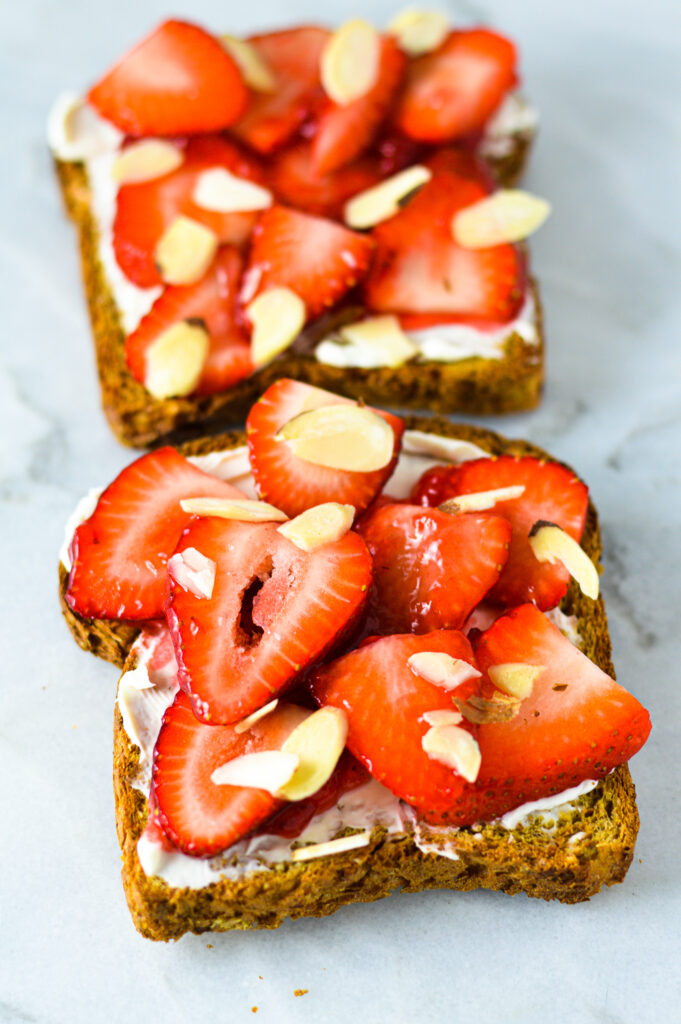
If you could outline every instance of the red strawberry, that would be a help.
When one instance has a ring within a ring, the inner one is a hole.
[[[214,37],[194,24],[170,19],[163,23],[119,61],[90,91],[87,98],[102,116],[130,135],[181,135],[220,130],[235,122],[246,108],[248,93],[236,64]]]
[[[382,177],[377,158],[367,156],[338,171],[319,175],[312,168],[311,143],[303,142],[286,149],[275,156],[270,166],[270,184],[282,201],[306,213],[340,219],[345,202],[351,197],[375,185]]]
[[[163,234],[177,216],[184,215],[205,225],[215,232],[221,242],[241,246],[248,240],[257,220],[258,212],[240,212],[222,213],[206,210],[194,203],[192,196],[201,172],[216,168],[223,168],[238,177],[262,183],[263,173],[255,158],[244,154],[237,146],[218,136],[206,136],[188,140],[182,165],[173,172],[147,182],[124,185],[119,189],[113,229],[113,244],[117,262],[129,280],[140,287],[149,287],[163,283],[155,263],[155,248]]]
[[[253,371],[250,344],[237,322],[235,304],[244,261],[236,249],[223,247],[203,279],[194,285],[166,287],[134,332],[126,338],[125,349],[126,359],[133,375],[144,385],[146,372],[146,353],[151,344],[173,324],[182,320],[201,320],[210,334],[210,348],[195,395],[211,394],[229,388]]]
[[[490,599],[509,607],[529,600],[545,611],[556,606],[566,592],[570,577],[568,571],[560,564],[539,563],[529,545],[529,532],[538,520],[551,521],[562,528],[578,542],[583,532],[588,505],[588,489],[569,469],[557,463],[543,461],[537,458],[505,455],[498,458],[474,460],[457,467],[439,468],[424,474],[412,493],[412,500],[423,505],[436,505],[461,494],[480,492],[508,486],[523,485],[526,489],[519,498],[496,503],[493,513],[508,519],[513,527],[508,560],[499,580],[489,595]]]
[[[246,424],[251,466],[260,496],[292,517],[315,505],[330,501],[354,505],[359,513],[368,507],[393,472],[400,446],[404,425],[400,418],[380,410],[373,410],[390,424],[395,434],[394,458],[385,468],[365,473],[340,470],[314,465],[295,456],[286,442],[274,441],[275,435],[282,426],[300,413],[324,406],[345,403],[351,404],[350,400],[290,379],[280,379],[267,390],[251,409]]]
[[[452,31],[438,49],[413,60],[407,73],[406,86],[395,112],[395,122],[401,131],[415,139],[435,143],[446,142],[481,130],[516,81],[516,54],[514,45],[502,36],[485,29]]]
[[[242,301],[245,306],[259,293],[273,287],[286,287],[296,292],[305,303],[309,320],[313,319],[332,306],[363,278],[368,268],[374,245],[370,238],[324,218],[314,217],[283,206],[273,206],[262,214],[254,232],[247,273],[242,291]]]
[[[236,733],[233,726],[208,726],[195,719],[188,697],[180,690],[172,707],[166,711],[155,748],[152,775],[152,800],[155,806],[155,817],[170,840],[186,854],[207,857],[226,849],[250,833],[285,803],[264,790],[247,787],[215,784],[210,777],[216,769],[239,756],[267,750],[279,750],[295,727],[311,713],[294,705],[281,705],[245,732]]]
[[[431,651],[442,652],[475,665],[472,649],[464,636],[458,632],[440,630],[419,636],[397,635],[375,640],[319,669],[312,679],[313,694],[320,705],[331,705],[345,710],[349,720],[347,744],[352,753],[371,771],[372,775],[397,795],[430,816],[446,819],[448,811],[466,786],[465,780],[452,769],[429,757],[422,748],[422,740],[430,725],[422,717],[427,712],[438,710],[456,711],[454,697],[464,701],[477,692],[479,680],[473,679],[449,691],[431,683],[415,673],[408,664],[409,657],[417,652]],[[475,728],[463,720],[460,726],[475,735]]]
[[[376,81],[369,91],[357,99],[345,105],[339,105],[329,100],[320,115],[313,147],[313,163],[318,174],[326,174],[350,163],[370,145],[379,127],[388,113],[401,82],[406,64],[406,57],[392,38],[386,37],[380,40],[380,53]]]
[[[344,631],[350,628],[363,607],[371,577],[371,559],[362,540],[352,532],[307,554],[278,532],[276,523],[257,524],[213,518],[196,519],[186,530],[176,552],[192,548],[215,563],[216,571],[211,598],[198,597],[177,583],[171,571],[166,613],[173,637],[181,684],[190,695],[195,714],[205,722],[231,723],[251,713],[293,684],[302,671],[324,655]]]
[[[306,26],[250,37],[249,41],[256,49],[276,78],[276,86],[273,92],[252,92],[250,105],[245,114],[231,130],[235,135],[261,153],[269,153],[285,144],[298,130],[304,121],[322,100],[319,72],[321,54],[330,36],[327,30],[314,26]]]
[[[237,489],[196,468],[173,448],[165,447],[141,457],[124,469],[102,494],[93,515],[76,530],[72,544],[72,566],[65,600],[72,609],[84,617],[141,620],[162,617],[166,586],[166,566],[190,517],[180,507],[180,499],[198,496],[244,497]]]
[[[511,529],[507,521],[494,515],[474,514],[454,515],[404,504],[383,505],[364,517],[359,528],[374,561],[374,578],[367,619],[367,629],[373,633],[427,632],[434,629],[460,629],[473,609],[497,581],[508,556]]]

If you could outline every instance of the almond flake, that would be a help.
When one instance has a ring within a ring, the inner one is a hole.
[[[521,190],[512,189],[499,191],[457,212],[452,219],[451,229],[455,242],[462,247],[472,249],[485,248],[524,239],[537,230],[550,214],[551,208],[548,202]]]
[[[514,485],[481,492],[462,494],[446,501],[438,506],[439,510],[448,513],[459,513],[481,511],[494,507],[497,502],[515,499],[521,496],[525,490],[525,485]]]
[[[209,349],[209,336],[205,328],[200,324],[187,321],[180,321],[163,332],[147,349],[145,357],[145,387],[155,398],[160,399],[188,395],[195,389],[199,381]]]
[[[306,309],[303,301],[293,290],[283,287],[265,290],[246,306],[246,313],[253,326],[251,341],[251,351],[253,362],[256,367],[268,362],[287,348],[302,330],[306,320]]]
[[[349,471],[370,472],[383,468],[391,462],[394,449],[394,434],[387,421],[373,411],[358,405],[342,403],[318,408],[308,412],[301,413],[282,427],[275,436],[275,441],[287,441],[294,455],[313,464]]]
[[[255,211],[267,208],[272,205],[273,197],[270,191],[251,181],[232,174],[225,168],[217,167],[203,171],[198,177],[192,196],[194,203],[203,209],[222,213]]]
[[[116,158],[112,168],[112,178],[120,185],[141,183],[161,177],[178,168],[184,162],[184,152],[176,146],[161,139],[147,139],[132,144],[122,150]]]
[[[376,30],[368,23],[360,19],[355,19],[346,23],[333,33],[321,54],[320,69],[322,86],[332,101],[340,105],[346,105],[369,92],[375,83],[378,75],[380,52],[380,37]]]
[[[216,768],[211,775],[211,781],[216,785],[231,785],[265,790],[276,796],[292,778],[298,767],[300,759],[296,753],[279,750],[266,750],[239,756]]]
[[[273,506],[263,501],[247,499],[224,499],[212,497],[195,497],[188,499],[181,499],[180,504],[183,511],[205,517],[212,517],[249,522],[284,522],[287,518],[285,513]]]
[[[417,56],[437,49],[444,40],[450,30],[448,17],[440,11],[412,8],[403,11],[392,19],[388,26],[388,32],[396,37],[401,49],[411,56]]]
[[[422,738],[422,748],[428,757],[456,771],[461,777],[470,782],[475,782],[479,772],[481,760],[480,748],[474,737],[466,730],[456,725],[438,725],[428,729]]]
[[[261,708],[251,714],[234,725],[235,733],[240,734],[250,730],[252,726],[272,712],[278,706],[279,700],[275,698]]]
[[[478,678],[482,675],[476,668],[464,660],[455,658],[445,652],[433,651],[423,651],[412,654],[407,660],[407,664],[414,673],[434,685],[446,690],[453,690],[470,679]]]
[[[578,584],[584,594],[595,600],[599,594],[599,579],[598,572],[594,564],[578,542],[557,525],[540,521],[534,525],[530,534],[530,545],[534,554],[538,561],[552,563],[561,562]]]
[[[544,670],[544,666],[539,666],[521,663],[506,663],[490,666],[487,671],[489,678],[495,686],[508,696],[523,700],[530,696],[535,682]]]
[[[433,177],[430,168],[417,164],[403,170],[372,187],[356,195],[344,205],[344,218],[347,225],[355,229],[369,228],[391,217],[399,211],[401,202],[415,190],[420,188]]]
[[[172,556],[168,562],[168,570],[175,580],[183,589],[192,593],[195,597],[208,599],[212,597],[216,573],[216,563],[212,560],[194,548],[190,547]]]
[[[454,710],[440,709],[426,712],[420,717],[430,726],[436,727],[439,726],[458,725],[463,721],[463,717],[461,713]]]
[[[356,510],[352,505],[329,502],[312,507],[278,528],[278,532],[302,550],[308,552],[327,544],[337,541],[346,534],[352,525]]]
[[[317,360],[328,365],[359,367],[366,368],[399,367],[419,353],[419,349],[402,330],[398,318],[392,315],[383,315],[341,326],[338,331],[338,338],[326,338],[314,349]]]
[[[209,228],[187,217],[180,215],[168,227],[157,244],[154,254],[155,262],[161,276],[166,284],[181,285],[195,283],[204,275],[213,260],[218,244],[218,236]]]
[[[301,847],[292,851],[291,860],[295,862],[299,862],[360,848],[368,845],[370,841],[370,832],[363,832],[342,837],[322,843]]]
[[[329,779],[344,749],[348,730],[347,714],[342,709],[326,706],[310,715],[290,733],[282,748],[282,752],[294,755],[298,763],[295,771],[290,779],[278,789],[277,795],[292,801],[301,800],[317,792]]]
[[[265,60],[255,46],[240,38],[227,34],[222,34],[219,38],[222,45],[236,63],[247,85],[256,92],[270,93],[275,91],[277,86],[276,77]]]

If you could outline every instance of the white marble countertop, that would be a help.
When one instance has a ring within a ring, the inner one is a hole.
[[[497,894],[432,892],[343,909],[329,920],[288,923],[278,931],[186,938],[172,946],[140,939],[131,924],[121,890],[111,784],[111,722],[116,670],[75,647],[60,616],[56,599],[56,557],[66,516],[85,489],[109,478],[131,458],[113,439],[100,412],[73,232],[63,216],[44,140],[44,120],[53,96],[62,88],[82,88],[166,13],[156,0],[124,0],[99,8],[89,0],[23,0],[5,7],[0,45],[0,94],[4,115],[0,234],[2,307],[6,313],[0,364],[0,422],[4,659],[0,721],[0,766],[4,783],[1,859],[0,1020],[4,1022],[219,1021],[348,1021],[604,1022],[608,1024],[679,1019],[681,919],[678,739],[681,722],[678,574],[681,563],[681,373],[679,147],[679,19],[668,0],[626,6],[607,0],[561,6],[534,0],[488,0],[479,13],[520,40],[528,92],[541,107],[543,122],[528,184],[553,202],[555,213],[532,247],[548,313],[548,388],[540,411],[493,424],[507,433],[527,436],[573,464],[591,485],[604,527],[605,590],[619,677],[651,710],[655,728],[650,743],[633,763],[642,823],[635,859],[626,881],[582,905],[565,907]],[[292,7],[304,18],[319,16],[314,2],[245,4],[232,19],[225,4],[201,0],[172,6],[207,25],[237,31],[290,21]],[[351,8],[332,0],[323,9],[332,23]],[[361,10],[382,20],[391,7],[374,0]]]

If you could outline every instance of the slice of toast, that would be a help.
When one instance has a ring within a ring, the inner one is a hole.
[[[398,833],[376,825],[367,846],[304,862],[283,861],[233,880],[226,878],[198,889],[171,886],[158,877],[145,875],[137,853],[137,843],[146,825],[148,809],[145,795],[133,785],[139,770],[140,749],[128,738],[117,706],[114,727],[114,782],[117,829],[123,856],[123,884],[136,928],[148,938],[168,940],[184,933],[278,926],[286,917],[325,916],[348,902],[376,900],[394,891],[413,892],[428,888],[491,889],[572,903],[587,899],[602,887],[622,881],[631,862],[639,824],[633,783],[626,764],[619,767],[594,788],[554,814],[527,818],[510,830],[497,821],[478,828],[448,829],[444,837],[450,856],[420,850],[409,827]],[[61,603],[67,623],[79,645],[122,666],[138,630],[128,624],[81,619],[64,602],[67,574],[63,564],[60,568]],[[585,597],[573,582],[560,606],[563,613],[576,618],[580,649],[601,668],[614,677],[606,615],[602,597],[594,602]],[[551,456],[525,441],[509,441],[494,432],[437,418],[409,417],[406,428],[471,442],[492,454]],[[244,434],[233,433],[191,442],[180,448],[187,455],[199,455],[244,445]],[[598,566],[601,544],[597,513],[590,503],[582,547]],[[137,657],[133,652],[125,668],[133,668]]]

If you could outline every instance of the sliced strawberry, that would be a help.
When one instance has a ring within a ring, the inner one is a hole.
[[[374,560],[374,579],[367,616],[367,631],[374,633],[428,632],[434,629],[460,629],[473,609],[497,581],[507,558],[511,533],[510,524],[498,516],[470,513],[457,516],[404,503],[381,506],[364,516],[359,528]]]
[[[290,686],[305,669],[324,655],[344,631],[350,629],[363,607],[371,577],[371,559],[363,541],[354,533],[306,553],[280,534],[275,523],[256,524],[215,518],[196,519],[186,530],[176,551],[193,548],[215,563],[216,573],[211,598],[199,597],[182,587],[171,574],[166,614],[173,636],[181,685],[189,692],[195,714],[205,722],[229,723],[241,719]]]
[[[242,303],[247,304],[260,292],[276,287],[285,287],[294,291],[305,303],[309,320],[313,319],[332,306],[365,276],[375,244],[369,237],[350,230],[327,219],[311,216],[283,206],[274,206],[263,213],[254,231],[247,274],[242,292]]]
[[[559,526],[578,542],[582,537],[588,507],[588,489],[569,469],[557,463],[544,461],[531,456],[521,457],[506,455],[497,458],[474,460],[457,467],[438,468],[423,475],[412,493],[412,500],[423,505],[436,505],[461,494],[480,492],[520,484],[526,488],[520,497],[495,503],[494,514],[508,519],[513,529],[508,560],[499,580],[488,598],[507,607],[530,600],[544,611],[556,606],[566,592],[570,577],[562,564],[539,563],[533,553],[529,541],[529,532],[538,520],[549,521]]]
[[[129,135],[181,135],[220,130],[235,122],[246,108],[248,93],[237,66],[216,38],[194,24],[170,19],[163,23],[129,52],[90,90],[87,98],[102,116]]]
[[[435,143],[450,141],[480,130],[516,82],[516,53],[514,45],[502,36],[485,29],[452,31],[437,50],[417,58],[410,63],[406,84],[395,114],[395,122],[401,131],[415,139]]]
[[[223,168],[237,177],[261,183],[264,179],[262,170],[255,158],[245,154],[234,144],[219,136],[206,136],[188,140],[182,165],[173,172],[147,182],[124,185],[119,189],[113,229],[113,245],[117,262],[129,280],[140,287],[149,287],[163,283],[155,263],[155,249],[163,233],[180,214],[201,223],[215,232],[222,243],[241,246],[249,239],[258,217],[257,212],[239,212],[221,213],[204,209],[194,202],[192,196],[200,175],[210,169]]]
[[[472,649],[464,636],[458,632],[439,630],[419,636],[398,635],[375,640],[319,669],[312,679],[313,694],[320,704],[336,706],[346,711],[349,721],[347,744],[352,753],[369,769],[372,775],[398,796],[430,816],[444,819],[466,785],[465,780],[452,769],[429,757],[422,748],[422,740],[430,725],[422,718],[426,712],[438,710],[456,711],[455,698],[465,701],[477,691],[479,680],[473,679],[450,691],[434,685],[415,673],[408,664],[409,657],[417,652],[432,651],[443,652],[476,666]],[[475,728],[463,719],[460,726],[475,735]]]
[[[180,499],[198,496],[244,497],[236,488],[196,468],[173,448],[165,447],[141,457],[124,469],[102,494],[93,515],[76,529],[72,545],[72,566],[65,600],[72,609],[84,617],[139,620],[159,618],[163,613],[166,584],[166,566],[190,517],[180,507]]]
[[[273,440],[281,427],[300,413],[324,406],[345,403],[353,404],[350,400],[318,388],[288,379],[279,379],[251,408],[246,425],[250,462],[260,496],[292,517],[315,505],[331,501],[354,505],[359,514],[372,502],[392,473],[399,453],[404,424],[398,417],[377,409],[373,410],[389,423],[395,435],[394,459],[383,469],[365,473],[338,470],[312,464],[295,456],[286,442]]]
[[[223,247],[203,279],[194,285],[166,287],[134,332],[126,338],[125,349],[127,363],[135,378],[144,384],[146,375],[146,353],[152,343],[173,324],[183,320],[201,320],[210,335],[210,347],[195,394],[200,395],[211,394],[231,387],[251,373],[253,369],[250,344],[237,321],[236,300],[244,260],[237,250],[230,247]]]
[[[270,184],[282,201],[306,213],[333,218],[341,218],[344,203],[351,197],[362,191],[371,187],[381,180],[382,175],[377,158],[367,156],[340,170],[319,175],[313,169],[311,143],[303,142],[283,150],[274,157],[270,166]]]
[[[319,71],[321,54],[330,36],[327,30],[314,26],[305,26],[251,37],[247,40],[255,47],[275,77],[277,86],[270,92],[253,93],[246,114],[231,128],[234,134],[261,153],[269,153],[285,144],[298,130],[304,121],[322,100]]]
[[[215,784],[210,777],[216,769],[237,757],[266,750],[279,750],[290,734],[311,712],[293,705],[282,704],[245,732],[237,733],[232,725],[207,726],[195,718],[188,698],[181,690],[165,714],[154,752],[152,775],[152,798],[155,805],[155,817],[169,839],[184,852],[194,856],[207,857],[226,849],[250,833],[285,803],[264,790],[247,787]]]
[[[376,81],[369,91],[357,99],[345,105],[339,105],[329,100],[320,115],[313,146],[313,160],[317,173],[326,174],[347,165],[366,150],[372,142],[379,127],[387,116],[402,80],[406,65],[406,57],[392,38],[384,36],[381,40]]]

